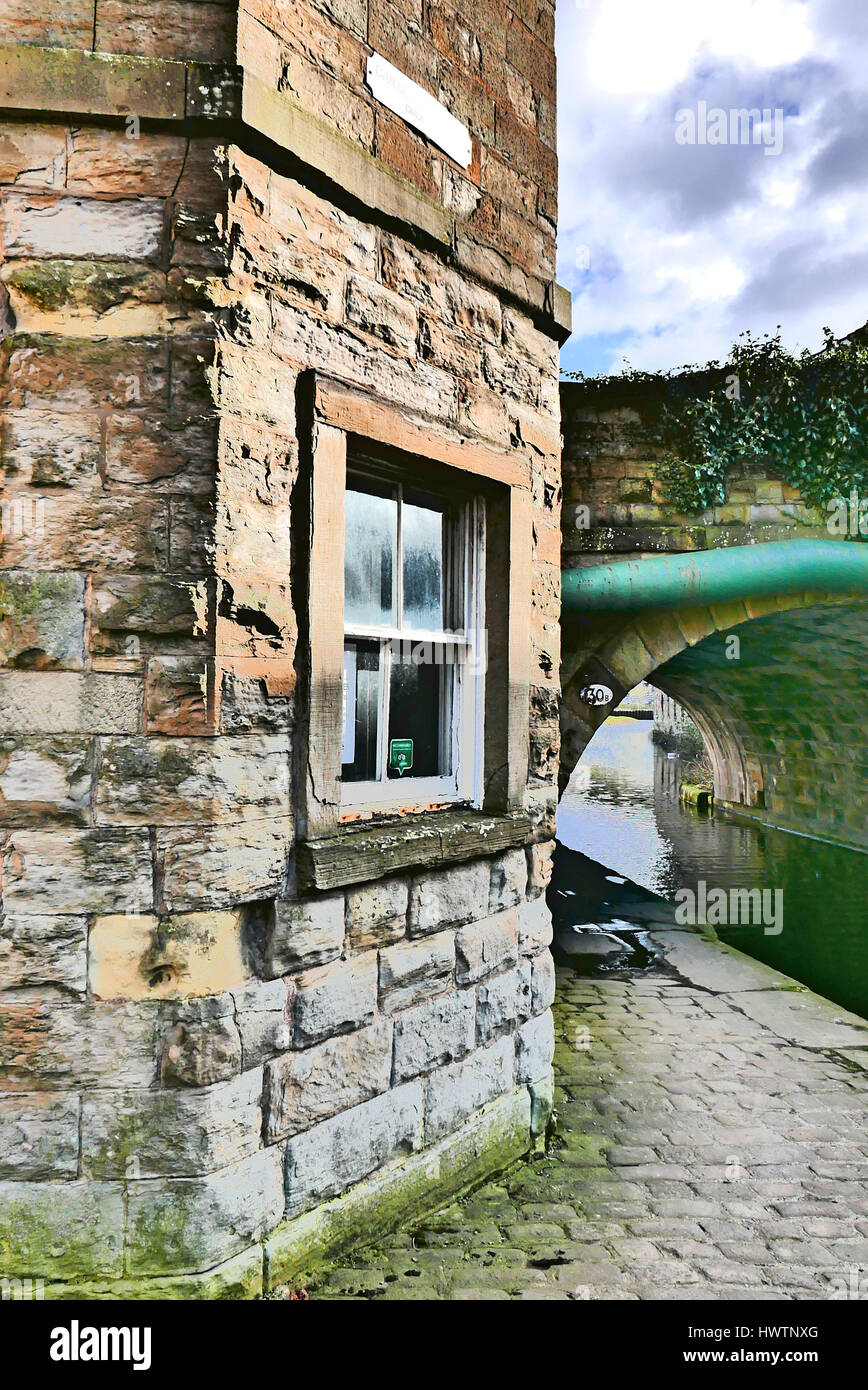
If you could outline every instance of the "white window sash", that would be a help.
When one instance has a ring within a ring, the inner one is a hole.
[[[459,646],[470,646],[474,637],[464,631],[432,630],[392,627],[378,627],[371,625],[350,624],[345,627],[345,638],[352,640],[389,640],[417,644],[426,643]]]
[[[377,782],[344,783],[341,805],[343,809],[384,808],[401,809],[411,806],[435,804],[460,800],[455,777],[414,778],[404,777]]]
[[[482,634],[484,583],[484,509],[475,501],[466,505],[448,545],[444,593],[461,589],[463,629],[457,631],[402,628],[403,578],[401,510],[399,506],[397,566],[397,626],[379,627],[372,625],[350,624],[345,627],[345,640],[374,640],[380,643],[380,678],[384,692],[379,710],[378,780],[342,783],[341,808],[349,810],[385,810],[454,802],[480,803],[482,787],[484,680],[480,672],[469,669],[470,660],[478,650]],[[427,778],[388,778],[388,711],[393,642],[402,645],[435,644],[452,650],[451,659],[443,663],[447,679],[451,682],[450,699],[441,705],[441,713],[452,725],[439,731],[442,741],[451,737],[451,775]]]

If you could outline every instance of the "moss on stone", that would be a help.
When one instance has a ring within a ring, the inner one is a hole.
[[[408,1219],[416,1219],[432,1211],[496,1173],[503,1172],[530,1149],[530,1096],[524,1088],[494,1102],[459,1130],[431,1148],[392,1165],[330,1203],[284,1224],[266,1241],[266,1289],[272,1290],[281,1283],[300,1282],[335,1258],[390,1234]]]
[[[0,620],[9,619],[18,625],[35,616],[46,602],[61,599],[78,597],[80,585],[77,575],[44,573],[40,574],[16,575],[13,580],[8,573],[0,576]]]
[[[122,54],[89,53],[73,49],[7,44],[0,47],[0,104],[6,107],[121,115],[131,111],[142,117],[178,119],[185,115],[186,69],[182,62]]]
[[[531,1148],[529,1092],[522,1088],[490,1104],[437,1145],[394,1162],[333,1201],[281,1225],[269,1237],[209,1269],[196,1273],[160,1274],[97,1279],[75,1275],[77,1256],[66,1259],[62,1269],[54,1265],[51,1273],[69,1273],[69,1280],[53,1277],[44,1287],[45,1300],[253,1300],[284,1282],[301,1283],[350,1251],[359,1251],[409,1221],[417,1221],[516,1164]],[[168,1248],[195,1263],[195,1198],[192,1191],[186,1201],[179,1189],[170,1204],[136,1222],[134,1262],[139,1267],[161,1268]],[[132,1142],[136,1121],[127,1129],[120,1125],[121,1144]],[[33,1237],[42,1243],[51,1239],[51,1231],[40,1228]],[[16,1224],[28,1214],[15,1212]]]
[[[135,1266],[149,1273],[154,1273],[174,1264],[194,1268],[200,1255],[197,1229],[197,1212],[198,1195],[194,1187],[186,1189],[178,1182],[172,1189],[171,1200],[163,1202],[152,1210],[140,1213],[133,1226]]]
[[[230,1301],[252,1300],[262,1296],[262,1247],[258,1244],[209,1270],[197,1274],[156,1277],[147,1279],[127,1278],[106,1283],[87,1282],[45,1283],[44,1294],[45,1301],[89,1300],[106,1301],[164,1300],[199,1301],[207,1300]]]
[[[130,301],[154,303],[161,299],[163,288],[157,272],[123,262],[87,259],[73,260],[53,260],[29,262],[15,267],[6,277],[6,283],[34,306],[46,313],[75,308],[88,308],[100,315],[121,304]]]

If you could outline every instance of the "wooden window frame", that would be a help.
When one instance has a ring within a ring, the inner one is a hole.
[[[460,591],[461,620],[453,632],[445,627],[436,631],[415,630],[402,619],[402,497],[408,486],[403,470],[392,472],[369,467],[364,460],[353,460],[352,477],[387,482],[398,497],[396,600],[395,626],[384,627],[344,622],[344,641],[375,641],[382,647],[379,749],[380,779],[342,782],[342,819],[371,811],[378,814],[396,813],[413,806],[480,805],[482,793],[484,720],[484,581],[485,525],[484,504],[474,494],[455,498],[441,488],[436,493],[437,498],[453,505],[445,554],[447,588],[454,586],[446,607],[455,620],[454,599]],[[451,654],[445,663],[444,698],[440,708],[440,742],[450,744],[450,772],[423,777],[413,776],[391,779],[382,775],[387,764],[389,684],[395,642],[412,647],[438,647]]]
[[[448,490],[450,477],[465,492],[470,489],[485,502],[485,542],[483,583],[487,666],[476,808],[488,814],[521,812],[528,775],[532,581],[532,506],[529,462],[521,450],[508,451],[466,437],[438,421],[425,421],[401,408],[317,373],[307,373],[299,389],[299,420],[302,445],[296,528],[302,550],[301,583],[296,583],[301,666],[305,696],[295,744],[297,838],[304,843],[353,832],[354,824],[342,819],[341,770],[344,627],[343,592],[347,458],[356,448],[405,460],[408,471],[421,466],[432,472],[432,491]],[[400,808],[387,804],[379,815],[394,819]]]

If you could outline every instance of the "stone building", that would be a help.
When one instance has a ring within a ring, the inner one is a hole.
[[[670,696],[659,690],[653,690],[653,728],[651,736],[653,741],[666,750],[680,753],[687,757],[695,757],[702,754],[704,746],[701,734],[685,709]],[[677,796],[678,789],[677,784],[674,790]]]
[[[46,1296],[247,1297],[302,1274],[315,1260],[440,1201],[533,1146],[550,1109],[553,981],[545,897],[556,799],[560,518],[558,355],[570,302],[556,284],[554,0],[77,0],[41,11],[11,0],[0,50],[2,238],[2,574],[0,578],[0,1277],[44,1280]]]

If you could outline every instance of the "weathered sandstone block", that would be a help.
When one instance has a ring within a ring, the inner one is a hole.
[[[233,997],[228,993],[199,999],[178,1001],[164,1007],[160,1015],[156,1049],[160,1082],[165,1086],[189,1086],[202,1087],[233,1078],[241,1072],[243,1059],[241,1037],[235,1017]]]
[[[0,1090],[19,1091],[123,1086],[148,1088],[155,1080],[154,1041],[158,1004],[126,1005],[82,1004],[36,994],[33,998],[17,999],[8,995],[0,1004]]]
[[[253,901],[270,897],[282,889],[293,831],[291,818],[282,816],[224,826],[192,825],[175,828],[158,828],[156,853],[163,869],[163,886],[165,909],[170,912],[222,907],[227,901]]]
[[[340,894],[299,901],[276,899],[262,934],[262,972],[270,977],[319,966],[336,959],[341,953],[344,937],[344,897]]]
[[[496,1097],[512,1089],[514,1066],[514,1044],[511,1037],[505,1037],[490,1046],[473,1052],[465,1059],[431,1073],[425,1081],[425,1143],[440,1138],[455,1129],[475,1111]]]
[[[392,1051],[392,1025],[388,1020],[378,1019],[371,1025],[298,1052],[288,1053],[269,1063],[265,1070],[264,1105],[265,1137],[267,1143],[305,1130],[338,1113],[346,1111],[388,1090],[390,1082]]]
[[[10,733],[83,733],[138,732],[142,726],[143,681],[136,677],[109,676],[93,673],[81,674],[15,670],[0,672],[0,727]]]
[[[524,898],[528,877],[526,857],[523,847],[508,851],[492,860],[489,907],[492,913],[507,909],[521,902]]]
[[[24,1271],[33,1276],[54,1279],[121,1274],[123,1270],[124,1238],[124,1200],[122,1184],[85,1181],[65,1182],[60,1190],[56,1183],[30,1182],[0,1183],[0,1274],[20,1275]]]
[[[393,1072],[393,1085],[465,1056],[474,1046],[476,999],[473,989],[442,995],[395,1017],[395,1038]]]
[[[46,400],[50,400],[52,412],[70,413],[78,418],[84,410],[103,410],[109,405],[126,410],[132,401],[141,408],[165,405],[169,367],[164,339],[154,338],[125,342],[122,360],[118,359],[116,342],[43,335],[23,336],[12,344],[4,380],[0,389],[0,401],[12,408],[44,409]],[[172,352],[173,368],[177,356],[183,370],[183,349],[176,345]],[[181,380],[189,379],[194,364],[189,364]]]
[[[181,136],[168,133],[152,134],[140,130],[138,139],[118,139],[116,131],[85,126],[72,130],[69,141],[68,190],[83,195],[171,196],[182,173],[188,142]]]
[[[152,906],[153,890],[149,838],[146,830],[34,830],[12,831],[3,849],[4,901],[8,910],[39,913],[111,912],[124,905],[130,910],[146,910]]]
[[[198,1090],[128,1091],[90,1094],[83,1099],[81,1118],[82,1167],[86,1175],[93,1178],[136,1178],[154,1176],[193,1176],[223,1168],[258,1151],[261,1140],[262,1113],[261,1109],[262,1073],[257,1069],[234,1079]]]
[[[67,168],[67,133],[63,125],[29,124],[10,121],[5,123],[0,142],[0,182],[24,188],[29,187],[42,190],[63,187]],[[24,38],[9,41],[26,42]]]
[[[352,276],[348,288],[346,316],[348,321],[364,332],[380,339],[390,347],[401,350],[414,357],[418,324],[417,314],[414,308],[398,295],[376,282]]]
[[[155,259],[162,237],[163,208],[159,200],[145,198],[104,202],[73,197],[44,197],[37,195],[10,194],[5,202],[2,217],[7,258],[27,256],[64,257],[92,256],[115,257],[136,261]]]
[[[165,656],[148,658],[145,700],[145,727],[148,734],[168,734],[176,737],[191,736],[213,732],[213,718],[209,693],[212,683],[213,660],[207,658]]]
[[[534,956],[551,944],[553,933],[551,915],[544,897],[539,897],[522,905],[519,910],[519,948],[521,955]]]
[[[405,935],[409,895],[409,882],[406,878],[391,877],[351,889],[346,895],[346,925],[349,944],[357,950],[377,945],[387,945]]]
[[[240,984],[250,973],[246,960],[243,937],[244,913],[239,909],[229,912],[210,912],[183,914],[162,918],[151,915],[112,915],[95,917],[89,936],[89,986],[94,999],[172,999],[217,994]]]
[[[213,739],[151,737],[144,738],[106,738],[103,743],[95,809],[98,821],[108,824],[182,824],[200,820],[204,823],[244,819],[257,820],[286,811],[290,803],[288,741],[282,736],[251,735]]]
[[[7,912],[0,923],[0,980],[4,989],[10,990],[46,986],[82,995],[86,987],[88,919],[84,916],[64,915],[51,916],[30,914],[16,915]]]
[[[154,576],[132,575],[105,575],[94,584],[91,601],[91,649],[94,653],[111,655],[130,649],[124,645],[127,634],[136,634],[140,639],[193,637],[203,632],[207,617],[207,589],[204,581],[183,583]]]
[[[262,1063],[288,1048],[291,1043],[291,988],[286,981],[279,979],[272,981],[251,980],[231,990],[236,1024],[240,1033],[242,1048],[242,1066],[245,1071]]]
[[[294,1006],[293,1040],[296,1047],[305,1047],[336,1034],[350,1031],[369,1023],[374,1017],[377,1000],[377,958],[374,952],[344,963],[337,963],[306,971],[298,977]]]
[[[78,1171],[79,1099],[77,1095],[66,1095],[48,1092],[32,1092],[0,1096],[0,1179],[15,1179],[32,1181],[76,1178]]]
[[[65,571],[79,566],[95,571],[114,570],[151,570],[164,568],[175,557],[169,555],[169,500],[117,493],[95,495],[77,488],[55,489],[50,497],[39,496],[17,484],[5,490],[12,516],[22,516],[22,524],[4,532],[4,555],[11,567],[34,570],[41,564]],[[183,573],[189,568],[179,555],[176,567]],[[182,508],[183,498],[171,506]]]
[[[501,975],[488,979],[478,987],[477,1019],[476,1040],[480,1045],[507,1032],[514,1032],[517,1024],[527,1019],[532,1011],[531,967],[529,962],[523,960],[518,967]]]
[[[231,733],[257,730],[262,732],[289,731],[293,720],[292,691],[286,691],[284,676],[281,681],[281,693],[270,693],[267,675],[223,670],[220,705],[220,733]]]
[[[424,935],[449,926],[460,925],[487,915],[490,880],[490,869],[488,861],[484,861],[459,865],[427,875],[413,882],[410,895],[408,930],[410,936]]]
[[[381,951],[379,957],[379,992],[381,1009],[388,1013],[407,1008],[442,992],[451,984],[455,967],[455,935],[451,932],[444,932],[417,942],[400,943]]]
[[[118,0],[102,0],[96,12],[95,47],[98,52],[125,53],[162,58],[197,59],[207,62],[233,61],[236,5],[215,0],[158,0],[146,5]]]
[[[413,1152],[421,1145],[423,1098],[421,1084],[417,1082],[394,1088],[289,1140],[286,1149],[286,1214],[291,1216],[341,1192],[399,1154]]]
[[[85,581],[82,575],[74,573],[40,573],[6,570],[0,576],[0,663],[4,666],[81,670],[84,664],[84,605]],[[4,434],[4,458],[6,458],[6,440]]]
[[[163,302],[167,297],[167,283],[162,272],[121,261],[82,259],[75,260],[43,259],[14,262],[4,267],[2,273],[17,326],[23,332],[52,332],[87,327],[97,332],[102,327],[116,327],[121,316],[128,331],[151,331],[162,323],[166,311]],[[46,474],[45,463],[29,476],[32,482],[69,484],[95,470],[88,466],[87,452],[69,455],[60,450],[47,461],[56,475]],[[98,440],[92,453],[98,453]]]
[[[544,894],[551,879],[552,869],[552,857],[554,849],[554,841],[536,842],[528,847],[527,853],[528,865],[528,894],[534,896]]]
[[[160,1274],[170,1271],[198,1271],[236,1254],[276,1225],[283,1212],[282,1161],[277,1148],[263,1150],[207,1177],[154,1179],[128,1183],[128,1216],[127,1261],[130,1274]]]
[[[550,1008],[554,1001],[556,984],[554,961],[549,951],[543,951],[532,960],[532,1012],[537,1015]]]
[[[2,445],[2,470],[10,484],[25,484],[34,489],[98,485],[97,474],[101,450],[101,432],[99,416],[93,411],[59,425],[57,417],[49,408],[41,411],[26,409],[7,411],[0,427]],[[0,278],[7,287],[10,308],[18,326],[31,310],[36,316],[42,308],[51,308],[60,293],[57,282],[63,278],[57,262],[26,262],[7,265],[0,269]],[[10,507],[4,517],[4,528],[7,538],[26,524],[23,509],[16,514]],[[48,498],[41,496],[41,508],[47,506]],[[29,575],[30,582],[38,581],[39,576]]]
[[[544,1077],[549,1070],[554,1052],[554,1023],[550,1012],[545,1012],[531,1019],[519,1029],[517,1051],[517,1081],[534,1083]]]
[[[516,965],[518,960],[518,914],[514,911],[506,911],[460,929],[456,937],[456,978],[459,985],[474,984],[486,977]]]
[[[89,741],[73,738],[27,737],[16,735],[0,739],[0,824],[21,826],[45,824],[55,820],[76,824],[90,823],[93,758],[93,749]]]

